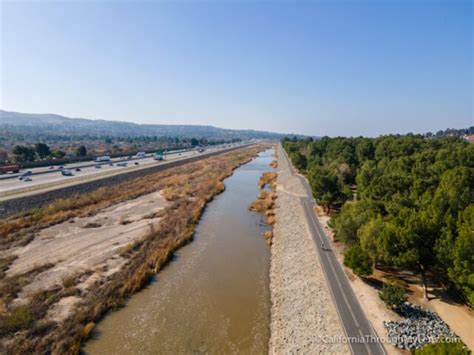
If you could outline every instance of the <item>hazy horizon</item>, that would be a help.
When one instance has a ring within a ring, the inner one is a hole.
[[[192,124],[170,123],[144,123],[136,122],[128,120],[117,120],[104,118],[86,117],[76,117],[68,116],[56,113],[48,112],[43,113],[39,112],[24,112],[4,110],[0,107],[0,111],[12,112],[17,113],[23,114],[44,115],[56,115],[64,117],[71,119],[83,119],[95,121],[101,121],[125,123],[130,123],[142,125],[179,125],[202,126],[209,126],[219,128],[234,130],[245,130],[266,131],[279,134],[285,134],[290,137],[293,135],[304,135],[310,137],[325,137],[323,136],[334,137],[340,136],[347,137],[358,137],[362,135],[323,135],[304,133],[305,134],[300,133],[287,131],[287,132],[264,129],[260,130],[251,128],[244,128],[222,127],[214,125]],[[399,134],[402,135],[410,133],[417,134],[424,134],[430,132],[434,134],[438,131],[428,130],[421,132],[414,132],[410,131],[404,132],[395,132],[387,133],[376,135],[363,135],[366,137],[378,137],[386,135],[395,135]],[[465,129],[470,128],[473,124],[463,127],[445,127],[438,130],[443,131],[447,129]]]
[[[436,132],[448,128],[466,128],[473,125],[472,3],[468,1],[378,1],[256,2],[82,2],[25,2],[1,2],[1,66],[0,107],[5,110],[27,113],[50,113],[69,117],[152,124],[210,125],[221,128],[261,130],[319,136],[349,136]]]

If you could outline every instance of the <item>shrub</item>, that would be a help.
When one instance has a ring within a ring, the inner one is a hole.
[[[465,346],[461,341],[453,342],[440,341],[436,343],[428,344],[419,349],[414,350],[413,354],[416,355],[467,355],[472,354]]]
[[[93,322],[88,322],[84,327],[82,333],[82,337],[83,339],[87,339],[90,335],[95,326],[95,323]]]
[[[89,223],[85,224],[83,228],[100,228],[102,225],[100,223],[94,222],[87,222]]]
[[[32,319],[29,309],[25,306],[20,306],[15,308],[11,313],[0,317],[0,335],[6,334],[20,330],[26,329],[31,325]]]
[[[76,276],[74,275],[69,275],[64,278],[62,282],[65,289],[70,288],[74,286],[75,286],[76,282]]]
[[[385,303],[389,308],[395,309],[399,307],[406,299],[405,289],[403,287],[393,284],[384,284],[381,291],[379,292],[379,296]]]
[[[344,265],[352,269],[355,274],[359,276],[369,276],[372,272],[372,261],[369,254],[363,250],[360,246],[356,244],[345,251],[344,256]]]
[[[12,263],[17,257],[16,255],[11,255],[9,256],[0,258],[0,279],[4,278],[5,277],[5,273],[8,269]]]
[[[258,182],[258,186],[262,189],[267,185],[270,185],[270,187],[274,188],[275,181],[277,177],[277,173],[273,172],[266,172],[264,173],[263,173]]]

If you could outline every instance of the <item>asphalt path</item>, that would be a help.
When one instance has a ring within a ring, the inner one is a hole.
[[[353,354],[372,354],[376,355],[381,354],[386,354],[384,347],[379,341],[376,333],[364,313],[335,254],[331,249],[331,244],[315,214],[314,209],[316,205],[312,195],[312,191],[307,181],[303,176],[296,174],[290,161],[291,173],[299,178],[303,184],[307,196],[301,198],[305,213],[309,230],[314,241],[324,273],[337,309],[338,314],[342,323],[348,344]],[[284,157],[288,160],[285,152]]]

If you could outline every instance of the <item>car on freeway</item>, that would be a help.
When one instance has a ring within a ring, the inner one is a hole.
[[[136,162],[133,164],[138,165],[139,165],[139,162]]]
[[[33,174],[32,173],[32,171],[30,170],[26,171],[22,174],[25,176]]]
[[[73,176],[72,171],[73,170],[67,169],[63,169],[61,172],[62,175],[65,176]]]
[[[57,166],[59,167],[56,169],[61,170],[65,167],[63,166]]]
[[[52,166],[51,166],[47,169],[52,170],[56,167]]]
[[[103,167],[99,164],[97,164],[96,163],[95,168],[101,168]]]
[[[104,161],[106,162],[111,160],[110,156],[106,155],[104,156],[98,157],[96,158],[96,162],[104,162]]]
[[[29,182],[33,180],[29,177],[26,177],[21,181],[25,182]]]
[[[115,164],[119,167],[126,167],[127,166],[127,162],[123,162]]]
[[[76,168],[75,169],[76,172],[80,172],[82,170],[78,167]]]
[[[114,163],[110,162],[112,163],[109,163],[109,166],[114,166]]]
[[[163,160],[163,155],[159,153],[155,153],[153,156],[153,159],[159,161]]]

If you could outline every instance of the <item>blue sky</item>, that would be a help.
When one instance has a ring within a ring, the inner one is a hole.
[[[69,116],[150,123],[185,124],[208,124],[228,128],[249,128],[316,135],[376,135],[388,133],[423,132],[453,127],[458,128],[473,125],[473,6],[471,1],[388,0],[348,1],[176,1],[50,1],[1,1],[1,76],[0,109],[36,113],[56,113]]]

